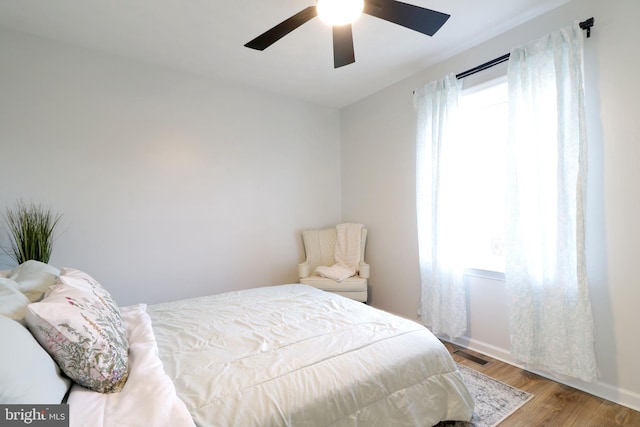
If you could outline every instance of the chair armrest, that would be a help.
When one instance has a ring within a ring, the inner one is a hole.
[[[361,278],[368,279],[370,274],[370,268],[369,264],[362,262],[359,265],[359,275]]]
[[[309,261],[305,261],[305,262],[298,264],[298,275],[299,279],[305,278],[310,276],[310,263]]]

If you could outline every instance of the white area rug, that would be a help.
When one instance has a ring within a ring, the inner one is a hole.
[[[475,409],[471,423],[465,422],[443,422],[438,424],[439,427],[494,427],[522,406],[534,396],[529,393],[518,389],[480,373],[472,369],[462,365],[457,365],[469,390],[475,401]]]

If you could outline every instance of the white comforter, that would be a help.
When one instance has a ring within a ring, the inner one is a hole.
[[[92,391],[77,385],[73,385],[68,400],[70,412],[70,427],[113,427],[117,426],[142,427],[168,426],[175,427],[193,427],[194,424],[183,402],[177,397],[172,381],[165,373],[161,362],[158,356],[156,343],[151,326],[151,321],[145,310],[147,305],[142,304],[123,308],[121,312],[126,325],[129,348],[130,374],[122,391],[118,393],[105,394]]]
[[[164,370],[173,380],[179,397],[184,401],[196,424],[200,426],[385,426],[431,426],[442,420],[470,420],[474,404],[453,361],[444,346],[424,327],[357,302],[302,285],[284,285],[254,289],[149,306],[147,310],[150,316]],[[179,425],[168,421],[165,425]]]

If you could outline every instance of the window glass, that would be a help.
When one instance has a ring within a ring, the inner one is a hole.
[[[465,211],[463,229],[464,243],[460,253],[467,268],[500,272],[504,271],[505,180],[506,172],[506,146],[508,131],[508,121],[507,82],[505,77],[464,90],[460,102],[460,111],[464,125],[460,136],[459,147],[463,147],[465,154],[460,156],[459,173],[465,176],[465,187],[461,208]]]

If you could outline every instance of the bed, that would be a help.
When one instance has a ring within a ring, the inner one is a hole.
[[[99,393],[72,382],[68,396],[71,426],[279,426],[431,426],[445,420],[471,420],[473,401],[448,351],[427,329],[416,323],[346,298],[303,285],[293,284],[257,288],[152,305],[141,304],[125,307],[112,307],[121,317],[126,337],[127,378],[110,379],[121,390]],[[54,297],[57,289],[55,284],[41,302],[30,302],[24,322],[42,345],[30,313]],[[63,270],[57,279],[85,273]],[[99,299],[107,300],[107,292],[99,289]]]

